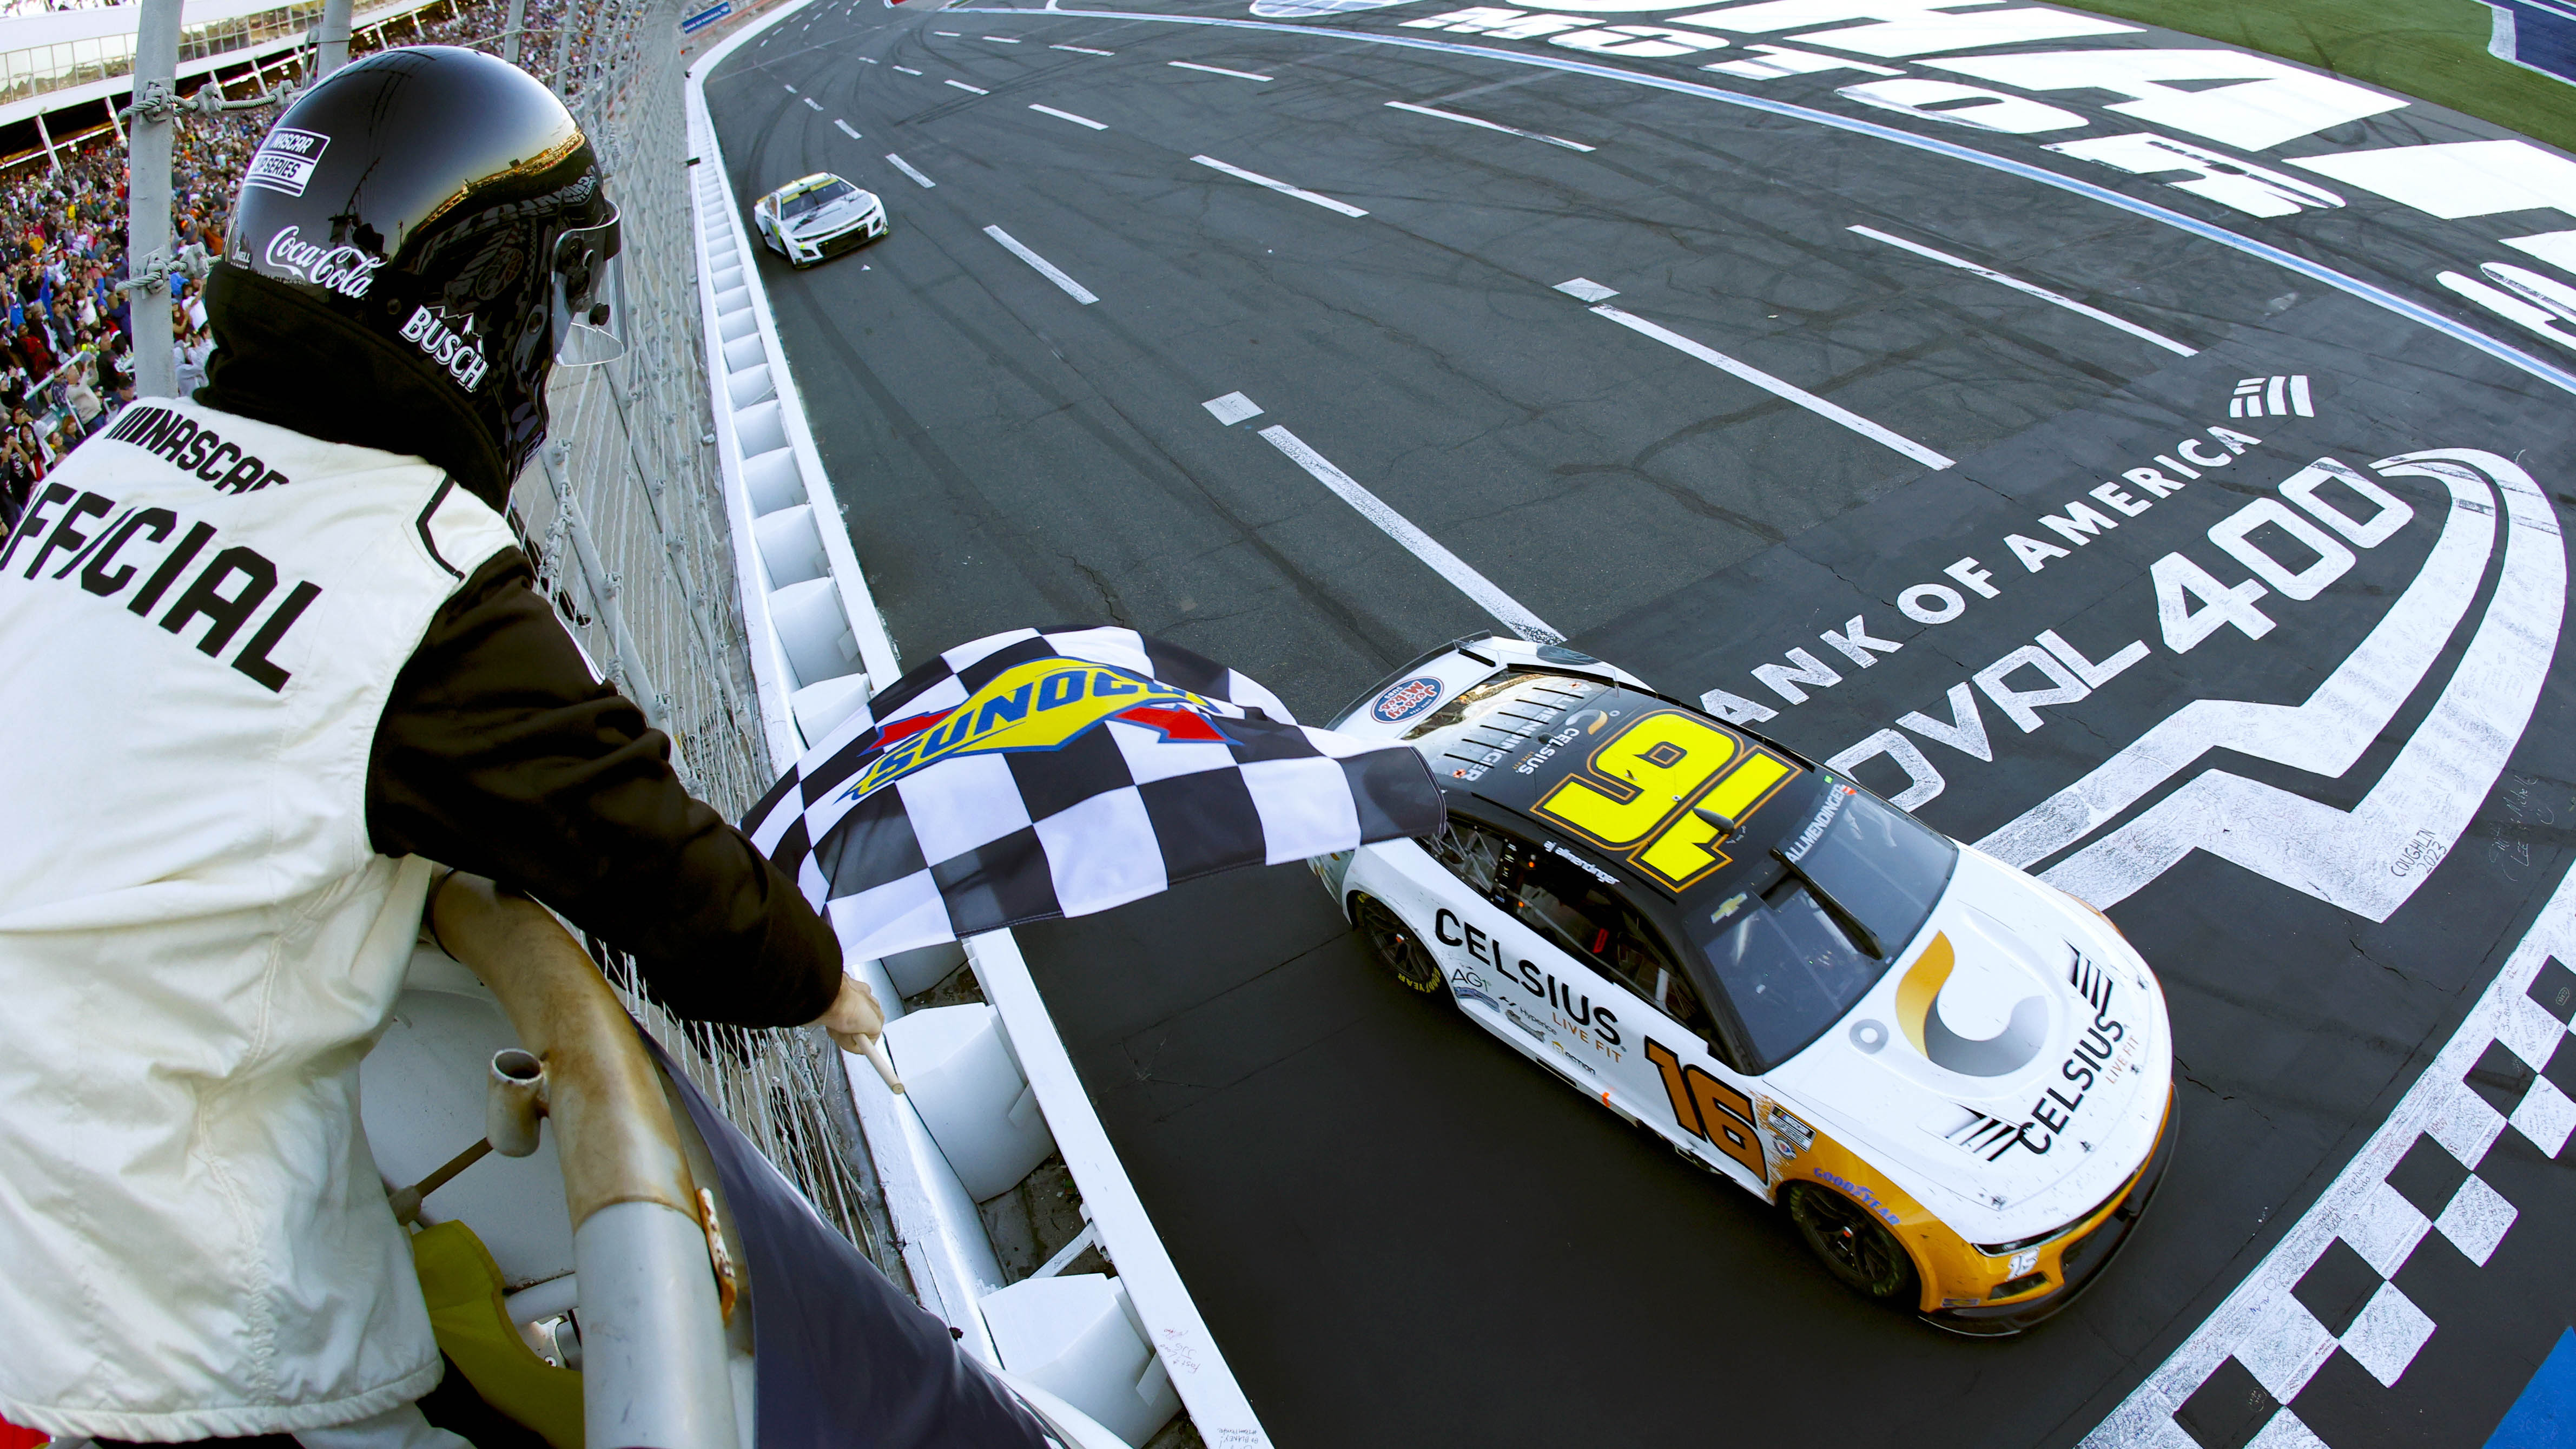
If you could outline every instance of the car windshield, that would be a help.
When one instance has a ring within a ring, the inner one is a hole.
[[[780,215],[787,219],[794,219],[816,211],[854,193],[856,189],[844,181],[833,180],[801,193],[782,198],[779,208]]]
[[[1689,913],[1695,938],[1743,1028],[1751,1058],[1744,1070],[1766,1072],[1806,1048],[1874,986],[1926,921],[1947,885],[1958,855],[1953,842],[1876,798],[1828,774],[1818,774],[1821,785],[1789,833],[1769,850],[1770,878],[1736,882],[1722,900],[1699,899]]]

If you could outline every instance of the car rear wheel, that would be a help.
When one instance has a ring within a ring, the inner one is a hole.
[[[1847,1286],[1873,1300],[1910,1306],[1919,1295],[1917,1274],[1909,1256],[1885,1226],[1863,1206],[1832,1190],[1801,1182],[1790,1184],[1785,1190],[1789,1215],[1802,1237],[1831,1274]]]
[[[1413,930],[1392,911],[1373,897],[1362,896],[1357,899],[1355,914],[1359,928],[1376,956],[1406,988],[1427,994],[1440,990],[1444,984],[1441,969]]]

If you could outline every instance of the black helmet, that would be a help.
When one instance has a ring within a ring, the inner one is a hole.
[[[207,305],[222,361],[206,400],[340,439],[428,455],[487,496],[503,492],[545,438],[545,386],[553,364],[605,361],[617,354],[623,309],[615,275],[620,232],[587,139],[559,99],[533,76],[497,58],[453,46],[385,50],[339,69],[291,107],[257,146],[233,210],[223,263],[208,280]],[[366,387],[392,436],[358,418],[316,429],[273,392],[310,395],[318,380],[326,392]]]

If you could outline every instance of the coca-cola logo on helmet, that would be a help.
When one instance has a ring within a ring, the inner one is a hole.
[[[298,225],[288,224],[273,235],[264,252],[266,264],[318,287],[355,299],[364,297],[372,284],[374,272],[385,264],[382,258],[371,256],[355,246],[308,243],[300,238]]]

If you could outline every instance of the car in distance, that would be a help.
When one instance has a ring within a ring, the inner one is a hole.
[[[2157,979],[2108,919],[2081,901],[1950,839],[1787,747],[1654,692],[1632,674],[1563,648],[1483,635],[1460,640],[1396,673],[1333,720],[1335,730],[1414,743],[1445,791],[1449,822],[1440,838],[1383,842],[1311,862],[1336,901],[1402,983],[1446,995],[1478,1025],[1699,1164],[1778,1204],[1832,1274],[1866,1296],[1908,1307],[1936,1326],[1982,1337],[2017,1333],[2060,1309],[2098,1274],[2153,1196],[2176,1138],[2169,1024]]]
[[[796,180],[761,197],[753,206],[754,223],[764,243],[800,269],[885,236],[888,222],[881,198],[832,173],[817,173]]]

